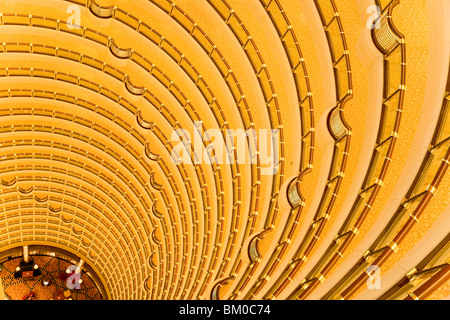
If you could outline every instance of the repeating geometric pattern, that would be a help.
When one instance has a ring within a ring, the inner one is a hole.
[[[21,258],[12,259],[4,262],[0,274],[2,279],[5,292],[9,300],[21,300],[33,291],[36,300],[49,300],[69,289],[60,276],[65,273],[67,269],[72,263],[58,258],[46,256],[33,256],[34,262],[40,266],[41,275],[30,280],[18,279],[14,278],[14,273],[15,269],[19,264]],[[98,289],[89,277],[83,272],[80,278],[84,281],[79,290],[75,289],[71,290],[71,298],[74,300],[102,300],[102,296]],[[48,287],[43,287],[42,282],[43,278],[50,279],[51,283]]]
[[[79,299],[233,299],[444,299],[450,296],[450,173],[450,36],[449,1],[349,0],[41,0],[16,0],[0,2],[0,247],[0,252],[24,246],[47,245],[74,253],[90,266],[107,290],[103,297],[92,283],[74,294]],[[6,294],[12,298],[39,288],[38,282],[12,281],[12,267],[5,264],[0,274]],[[56,276],[63,260],[51,259],[42,264],[55,281],[54,289],[63,289]]]

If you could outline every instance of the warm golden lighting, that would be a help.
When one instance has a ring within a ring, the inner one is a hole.
[[[12,259],[24,260],[0,271],[0,278],[8,280],[12,274],[20,281],[39,281],[51,274],[52,282],[37,287],[41,290],[60,289],[47,296],[38,292],[27,298],[77,299],[76,290],[84,297],[120,300],[441,300],[450,296],[450,55],[449,0],[133,0],[0,0],[0,265]],[[53,273],[45,273],[44,257],[52,263],[66,261]],[[89,294],[90,287],[98,287],[99,295]],[[14,289],[6,283],[6,295]]]

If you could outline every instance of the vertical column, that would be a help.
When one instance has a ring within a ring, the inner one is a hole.
[[[23,259],[26,264],[29,260],[29,253],[28,246],[23,246]]]

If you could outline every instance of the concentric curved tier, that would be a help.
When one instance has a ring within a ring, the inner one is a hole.
[[[450,296],[450,176],[447,169],[450,163],[450,3],[445,0],[407,2],[396,0],[177,0],[16,0],[0,2],[0,253],[31,246],[48,246],[80,257],[95,275],[104,299],[441,299]]]

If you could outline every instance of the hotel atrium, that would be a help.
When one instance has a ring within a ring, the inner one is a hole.
[[[0,0],[0,300],[450,300],[450,0]]]

